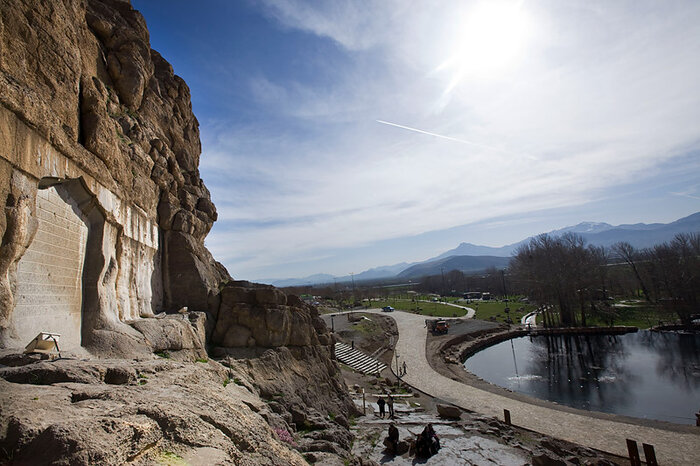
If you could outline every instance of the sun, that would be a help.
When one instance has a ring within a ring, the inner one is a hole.
[[[489,0],[480,2],[459,14],[451,37],[445,47],[449,52],[449,58],[439,66],[438,71],[449,70],[452,74],[450,87],[454,87],[458,82],[467,77],[492,77],[516,62],[527,41],[530,31],[530,21],[521,1]]]

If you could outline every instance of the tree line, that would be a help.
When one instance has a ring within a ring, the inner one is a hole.
[[[604,319],[615,315],[611,305],[613,293],[626,296],[639,290],[650,305],[672,310],[677,316],[683,325],[690,326],[693,314],[700,313],[698,306],[700,290],[700,233],[679,234],[672,241],[659,244],[651,248],[638,249],[625,242],[619,243],[608,249],[586,244],[582,237],[571,232],[558,237],[545,234],[537,236],[517,250],[510,264],[509,271],[515,288],[540,303],[554,306],[558,313],[561,324],[565,326],[586,325],[589,317],[593,315]]]
[[[592,317],[611,324],[618,313],[612,305],[614,297],[639,297],[658,311],[673,312],[683,325],[690,326],[693,315],[700,314],[700,233],[686,233],[677,235],[673,240],[648,248],[636,248],[625,242],[606,248],[587,244],[580,235],[567,233],[561,236],[543,234],[533,238],[518,249],[506,270],[489,269],[479,274],[466,274],[457,270],[445,271],[438,275],[424,277],[406,287],[391,288],[382,281],[370,283],[343,283],[289,288],[284,290],[293,294],[311,294],[351,305],[357,305],[369,298],[387,298],[411,290],[421,294],[459,295],[468,291],[488,292],[495,296],[524,295],[537,304],[549,307],[555,311],[556,321],[549,316],[543,316],[551,325],[586,326]]]

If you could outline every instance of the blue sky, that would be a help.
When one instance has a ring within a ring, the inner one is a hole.
[[[498,1],[307,1],[287,0],[236,1],[132,0],[147,20],[152,44],[188,83],[202,138],[200,169],[220,215],[205,245],[239,279],[302,277],[316,273],[343,275],[382,265],[423,260],[467,242],[492,246],[508,244],[534,234],[585,221],[612,223],[667,222],[700,211],[700,1]]]

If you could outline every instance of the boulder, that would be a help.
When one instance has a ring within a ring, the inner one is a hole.
[[[131,326],[144,335],[145,342],[152,347],[153,352],[182,353],[183,357],[192,360],[199,358],[206,358],[205,342],[202,338],[203,328],[194,327],[187,314],[168,315],[161,319],[151,318],[143,319],[131,322]],[[195,325],[199,317],[195,315]]]
[[[544,454],[541,454],[532,456],[532,466],[567,466],[566,462],[557,458]]]
[[[460,419],[462,413],[461,409],[452,405],[442,404],[437,404],[436,407],[439,416],[448,419]]]

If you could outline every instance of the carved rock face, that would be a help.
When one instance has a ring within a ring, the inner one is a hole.
[[[150,48],[145,19],[125,0],[68,0],[60,2],[38,2],[31,0],[8,0],[3,3],[0,34],[0,202],[8,206],[18,199],[25,199],[31,214],[22,222],[19,208],[12,205],[0,221],[0,237],[6,236],[0,256],[0,329],[7,326],[15,306],[16,264],[31,241],[37,186],[42,178],[73,180],[81,178],[89,199],[104,216],[103,225],[91,226],[91,236],[99,236],[88,253],[93,281],[88,292],[92,294],[83,310],[89,332],[82,340],[94,340],[89,331],[100,328],[119,333],[119,321],[149,316],[162,310],[174,311],[182,307],[217,314],[219,282],[229,275],[202,244],[218,214],[197,170],[201,150],[197,120],[192,113],[189,90],[167,61]],[[10,181],[21,173],[28,181],[20,184]],[[129,336],[115,347],[129,349]],[[2,341],[13,331],[0,335]]]

